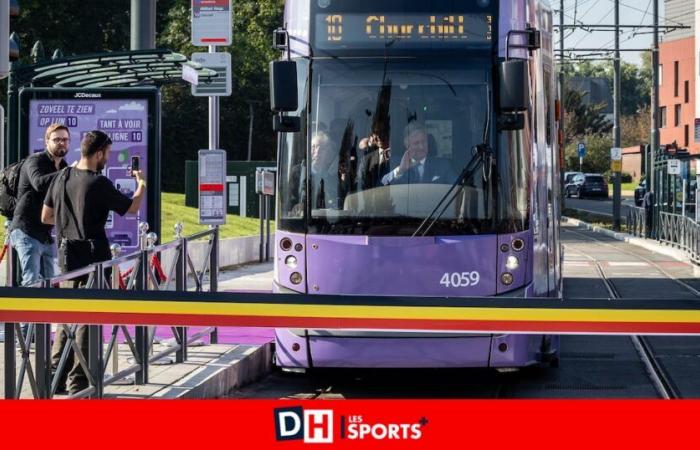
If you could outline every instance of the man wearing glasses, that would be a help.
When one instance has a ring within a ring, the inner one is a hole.
[[[49,187],[59,170],[67,165],[64,159],[68,151],[70,143],[70,135],[69,130],[66,126],[59,124],[52,124],[45,131],[45,151],[36,153],[28,157],[22,166],[19,181],[17,202],[12,220],[10,237],[13,246],[17,252],[21,268],[21,284],[25,286],[36,282],[44,278],[54,277],[54,249],[51,234],[52,226],[41,222],[41,213],[44,200]]]

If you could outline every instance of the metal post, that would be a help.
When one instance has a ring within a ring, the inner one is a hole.
[[[114,342],[112,350],[112,375],[119,373],[119,344],[118,339],[114,339]],[[120,270],[119,265],[112,266],[111,279],[111,288],[118,290],[120,289]],[[121,245],[117,244],[111,244],[110,249],[113,260],[119,257],[121,253]]]
[[[35,363],[36,379],[39,398],[43,399],[47,399],[51,397],[51,372],[49,369],[51,362],[51,357],[50,353],[51,345],[51,324],[35,324]],[[51,288],[51,281],[48,279],[43,281],[43,288]]]
[[[210,267],[210,292],[218,292],[218,284],[219,238],[219,228],[217,224],[213,229],[212,244],[212,249],[210,255],[210,259],[209,263]],[[215,326],[210,336],[210,343],[214,344],[218,343],[218,328]]]
[[[614,65],[614,111],[613,118],[614,122],[613,129],[613,147],[617,148],[621,148],[620,127],[620,114],[621,94],[620,71],[619,30],[619,0],[615,0],[615,42]],[[621,188],[621,173],[616,170],[613,174],[613,231],[620,231]]]
[[[186,263],[187,247],[187,240],[181,236],[182,227],[180,223],[178,228],[176,224],[176,238],[180,240],[179,252],[175,264],[175,287],[176,291],[181,292],[186,291],[187,269]],[[177,333],[181,343],[181,347],[176,353],[176,362],[181,363],[186,361],[188,356],[187,353],[187,327],[176,327]]]
[[[15,330],[14,323],[5,322],[4,327],[4,365],[5,369],[4,380],[4,399],[11,399],[15,398],[16,390],[16,360],[15,337]],[[10,287],[14,286],[14,260],[11,242],[8,239],[8,244],[6,268],[6,286]],[[5,227],[6,237],[9,231],[9,229],[7,221]]]
[[[219,149],[219,96],[208,96],[209,112],[209,149]],[[209,53],[216,53],[216,46],[209,46],[208,49]]]
[[[565,128],[564,113],[565,95],[566,91],[565,87],[564,64],[564,27],[563,29],[564,21],[564,0],[560,0],[559,16],[560,24],[559,30],[560,44],[560,57],[561,63],[559,66],[559,99],[560,109],[559,126],[563,137]],[[564,177],[560,176],[560,192],[564,193]],[[564,153],[565,145],[563,138],[562,140],[562,145],[564,148],[560,149],[560,152]],[[562,174],[566,167],[561,167]],[[562,203],[563,204],[564,195],[561,195]]]
[[[131,0],[131,20],[130,22],[131,28],[130,50],[146,50],[155,48],[156,26],[156,0]]]
[[[249,117],[250,115],[249,124],[249,130],[248,145],[247,160],[250,161],[252,160],[252,142],[254,126],[254,111],[253,102],[248,102],[249,108]]]
[[[148,368],[149,370],[149,334],[148,327],[144,326],[137,326],[135,330],[136,349],[138,354],[138,358],[140,365],[140,370],[135,373],[135,383],[139,385],[147,384],[149,379]],[[141,256],[138,264],[136,277],[136,290],[146,291],[148,280],[148,258],[149,252],[145,249],[141,251]]]
[[[654,204],[652,218],[652,235],[656,235],[656,229],[658,209],[658,195],[656,195],[656,186],[655,161],[659,146],[658,114],[659,106],[659,30],[658,22],[659,18],[659,9],[658,0],[653,0],[653,37],[652,58],[651,62],[652,66],[652,81],[651,104],[651,128],[650,145],[649,166],[651,169],[647,175],[647,187],[654,195]]]
[[[6,322],[4,325],[4,363],[5,367],[4,382],[4,399],[14,399],[16,391],[16,361],[15,334],[14,323],[10,323]]]
[[[264,260],[264,195],[261,193],[258,194],[259,206],[260,230],[259,258],[259,261],[262,263]]]
[[[270,260],[270,195],[264,195],[265,201],[265,218],[266,226],[265,259],[266,262]]]

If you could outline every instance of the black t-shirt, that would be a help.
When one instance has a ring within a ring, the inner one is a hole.
[[[99,239],[106,240],[105,226],[110,211],[115,211],[121,216],[125,215],[132,203],[132,199],[119,192],[108,178],[90,170],[83,170],[72,167],[64,169],[52,182],[44,202],[49,207],[54,208],[57,236],[69,239]],[[65,197],[61,186],[65,181]]]

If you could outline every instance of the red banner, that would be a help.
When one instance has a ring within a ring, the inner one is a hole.
[[[69,445],[68,435],[74,435],[82,445],[94,444],[103,449],[137,444],[137,448],[161,448],[172,443],[178,448],[298,449],[365,448],[397,449],[416,448],[444,449],[461,448],[557,448],[561,449],[640,448],[683,448],[697,445],[696,423],[700,412],[700,401],[615,401],[593,400],[580,401],[442,400],[378,400],[308,401],[286,400],[146,401],[112,400],[106,401],[0,401],[0,424],[4,448],[31,443],[32,447]]]

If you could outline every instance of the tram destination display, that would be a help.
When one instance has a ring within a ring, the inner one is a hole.
[[[488,14],[450,14],[380,13],[353,14],[317,14],[315,18],[315,44],[317,48],[326,49],[357,48],[383,48],[388,45],[399,44],[403,47],[419,48],[444,47],[472,47],[487,46],[491,44],[493,16]]]

